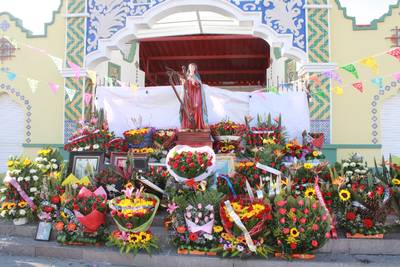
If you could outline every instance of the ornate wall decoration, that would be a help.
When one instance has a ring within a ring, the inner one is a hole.
[[[161,3],[167,1],[177,1],[175,0],[117,0],[113,1],[101,0],[89,0],[88,7],[89,17],[87,21],[86,48],[86,53],[90,54],[98,49],[98,40],[112,37],[118,31],[126,26],[126,18],[129,16],[141,16],[147,11]],[[261,22],[269,26],[279,34],[293,34],[293,46],[306,51],[306,38],[305,27],[306,21],[304,5],[306,0],[263,0],[230,0],[231,3],[245,12],[260,12]]]
[[[0,86],[0,90],[4,90],[8,93],[13,95],[16,96],[19,101],[24,105],[26,110],[25,117],[25,123],[26,121],[25,128],[25,141],[27,144],[31,143],[31,132],[32,126],[31,128],[32,116],[32,106],[29,100],[16,89],[7,84],[1,83]]]

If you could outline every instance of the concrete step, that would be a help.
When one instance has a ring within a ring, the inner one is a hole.
[[[180,267],[187,266],[196,267],[211,266],[216,267],[229,266],[236,267],[241,266],[245,267],[249,266],[256,267],[274,266],[309,267],[325,266],[334,267],[343,267],[374,266],[396,267],[399,266],[400,256],[396,256],[360,255],[336,254],[318,253],[314,261],[293,261],[289,262],[284,260],[273,258],[267,260],[263,259],[222,259],[218,257],[177,255],[175,249],[164,249],[159,253],[149,256],[143,253],[139,253],[135,258],[132,254],[124,255],[120,255],[118,250],[114,248],[100,247],[81,247],[63,246],[53,241],[47,242],[39,241],[35,241],[30,238],[22,237],[0,237],[0,253],[4,255],[12,255],[34,257],[41,257],[74,260],[81,262],[90,263],[94,266],[108,264],[126,266],[138,266],[145,267],[149,266]]]

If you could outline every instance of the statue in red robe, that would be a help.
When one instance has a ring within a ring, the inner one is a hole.
[[[186,74],[186,79],[181,80],[183,88],[183,106],[181,106],[180,114],[181,120],[181,129],[186,130],[204,130],[208,129],[207,120],[207,112],[204,91],[202,87],[202,83],[197,69],[197,65],[193,63],[188,65],[188,70]]]

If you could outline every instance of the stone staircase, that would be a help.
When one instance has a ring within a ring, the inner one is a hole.
[[[225,259],[217,257],[178,255],[173,247],[168,244],[168,235],[162,226],[162,217],[157,216],[152,227],[153,232],[159,239],[161,251],[151,256],[141,253],[135,257],[131,255],[121,255],[116,248],[80,246],[65,246],[58,244],[53,235],[50,242],[42,241],[35,241],[36,225],[32,224],[21,226],[15,226],[10,222],[0,221],[0,253],[22,256],[39,257],[45,257],[76,260],[94,264],[107,263],[114,265],[133,266],[154,266],[177,267],[186,266],[197,267],[210,265],[214,267],[225,266],[308,266],[333,266],[337,267],[358,266],[400,266],[400,234],[387,234],[384,239],[371,240],[365,239],[345,239],[342,235],[336,240],[331,240],[317,252],[315,260],[309,261],[296,260],[289,261],[273,258],[267,260],[263,259]]]

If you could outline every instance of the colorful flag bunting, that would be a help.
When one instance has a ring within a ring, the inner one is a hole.
[[[376,60],[374,60],[376,59],[372,57],[368,57],[363,59],[359,62],[369,68],[376,74],[380,73],[379,72],[379,68]]]
[[[357,80],[359,77],[356,67],[355,68],[354,64],[348,64],[348,65],[341,67],[340,68],[347,71],[353,75]]]
[[[79,79],[80,75],[81,68],[76,64],[72,62],[69,59],[67,62],[69,66],[72,70],[74,74],[75,79]]]
[[[377,77],[373,79],[370,81],[380,89],[384,86],[383,83],[383,78],[381,77]]]
[[[92,97],[92,94],[90,93],[85,93],[84,96],[84,101],[86,105],[89,105]]]
[[[51,58],[53,62],[56,66],[58,71],[61,71],[62,69],[63,64],[63,60],[60,58],[53,56],[49,54],[47,55]]]
[[[338,86],[336,86],[333,91],[334,93],[340,96],[343,95],[343,88]]]
[[[65,91],[70,101],[71,102],[72,102],[75,96],[76,92],[76,90],[75,89],[71,89],[67,87],[65,87]]]
[[[28,78],[27,77],[27,82],[33,94],[34,93],[35,93],[38,87],[39,81],[34,79]]]
[[[58,91],[59,87],[59,85],[53,82],[48,82],[48,84],[52,92],[55,93]]]
[[[16,73],[9,71],[7,73],[7,78],[11,81],[15,80],[16,77]]]
[[[386,53],[394,57],[399,60],[400,60],[400,47],[398,47]]]
[[[323,73],[326,77],[338,82],[338,83],[342,84],[342,81],[340,77],[339,73],[334,70],[329,70],[331,71],[327,71]]]
[[[363,83],[361,82],[355,82],[357,83],[353,83],[352,86],[356,89],[362,93],[363,91]]]

